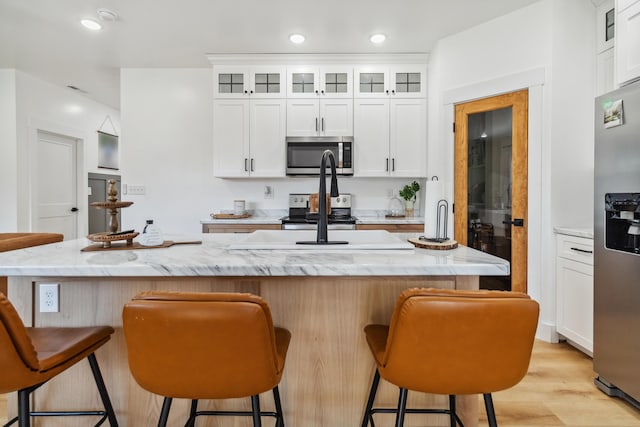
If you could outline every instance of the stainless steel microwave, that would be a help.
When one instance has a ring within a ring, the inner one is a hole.
[[[353,175],[353,144],[354,140],[352,136],[335,137],[321,136],[311,136],[307,137],[286,137],[287,155],[287,159],[286,175],[319,175],[321,158],[325,150],[332,150],[336,161],[336,171],[337,175]],[[330,173],[329,165],[326,172]]]

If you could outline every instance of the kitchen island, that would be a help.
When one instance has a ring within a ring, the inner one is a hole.
[[[360,424],[375,365],[364,338],[363,327],[370,323],[388,323],[398,295],[406,288],[425,287],[477,289],[479,275],[508,275],[510,269],[507,261],[464,247],[448,251],[416,249],[404,250],[233,250],[228,247],[244,237],[231,234],[204,234],[195,236],[165,236],[174,241],[201,240],[202,244],[153,249],[80,252],[91,241],[80,239],[0,254],[0,275],[9,276],[9,297],[28,326],[62,326],[108,324],[117,329],[113,339],[96,353],[121,426],[151,426],[156,424],[162,399],[145,391],[135,383],[128,370],[121,318],[122,307],[137,293],[146,290],[210,291],[250,292],[262,296],[270,305],[275,325],[291,330],[292,339],[280,388],[287,425],[304,427],[353,426]],[[35,409],[69,406],[69,400],[76,406],[98,406],[98,398],[87,367],[81,364],[35,393]],[[60,313],[40,313],[36,297],[38,283],[60,283]],[[461,396],[459,408],[467,426],[477,425],[478,401],[477,396]],[[409,393],[409,405],[439,407],[446,405],[447,397]],[[249,398],[226,401],[202,401],[198,408],[249,409]],[[181,425],[185,421],[189,402],[177,399],[173,404],[169,425]],[[197,425],[247,426],[251,419],[220,418],[200,418]],[[397,403],[397,388],[382,383],[376,402],[394,407]],[[87,419],[48,420],[45,425],[87,425]],[[405,426],[426,425],[426,415],[406,417]],[[270,392],[261,397],[261,405],[266,411],[273,407]],[[393,425],[393,415],[377,415],[379,425]],[[430,425],[446,425],[447,417],[433,414]]]

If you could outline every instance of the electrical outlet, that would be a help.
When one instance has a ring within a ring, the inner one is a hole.
[[[41,313],[48,312],[59,312],[59,283],[39,283],[39,310]]]
[[[274,197],[274,192],[273,187],[269,186],[265,186],[264,189],[264,199],[273,199]]]
[[[387,189],[387,197],[391,198],[392,197],[394,196],[394,190],[392,189]]]
[[[144,185],[128,185],[127,188],[128,195],[145,195],[146,190]]]

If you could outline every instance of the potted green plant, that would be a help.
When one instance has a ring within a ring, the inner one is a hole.
[[[420,186],[418,182],[414,181],[410,184],[407,184],[401,189],[399,194],[405,201],[405,209],[407,216],[413,216],[414,208],[414,204],[416,200],[416,196],[418,191],[420,190]]]

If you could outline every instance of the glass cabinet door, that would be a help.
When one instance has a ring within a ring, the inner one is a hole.
[[[326,67],[320,69],[320,95],[329,98],[351,98],[353,95],[353,71],[351,68],[337,67]]]
[[[292,98],[314,98],[318,96],[319,92],[319,72],[317,68],[313,67],[298,67],[296,68],[291,68],[287,70],[288,85],[287,86],[287,97]]]
[[[249,75],[248,68],[219,66],[221,67],[214,67],[214,98],[240,98],[245,96],[249,90]]]
[[[421,98],[426,97],[426,69],[422,66],[407,65],[405,66],[396,66],[391,68],[390,75],[391,80],[390,87],[390,95],[393,96],[405,98]]]
[[[355,96],[361,98],[376,98],[388,96],[389,90],[389,71],[388,67],[367,67],[357,68],[355,71]]]
[[[266,67],[252,67],[250,70],[251,81],[250,88],[252,98],[286,98],[286,70],[282,67]]]

